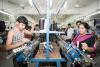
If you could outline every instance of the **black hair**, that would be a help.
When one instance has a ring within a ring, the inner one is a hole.
[[[6,27],[5,22],[4,21],[0,21],[0,32],[4,32]]]
[[[83,23],[81,21],[77,21],[76,24],[81,23]]]
[[[28,26],[24,29],[29,30],[31,30],[32,27],[30,26]]]
[[[71,24],[68,24],[68,26],[71,26]]]
[[[17,21],[20,23],[22,23],[26,25],[27,26],[28,26],[28,22],[27,18],[23,16],[19,16],[16,20]]]
[[[87,30],[87,32],[90,28],[90,26],[88,25],[89,24],[85,22],[81,22],[81,26],[82,24]]]

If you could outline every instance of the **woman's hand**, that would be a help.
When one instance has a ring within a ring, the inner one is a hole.
[[[82,45],[82,49],[84,50],[88,50],[89,47],[88,46],[86,43],[81,43]]]

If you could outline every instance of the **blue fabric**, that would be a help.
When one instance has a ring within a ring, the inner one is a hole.
[[[18,62],[22,62],[20,63],[25,62],[25,58],[26,58],[24,54],[21,52],[22,53],[18,53],[16,56],[17,63]]]

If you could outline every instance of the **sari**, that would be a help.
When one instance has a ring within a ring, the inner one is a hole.
[[[81,50],[83,50],[82,47],[82,43],[85,43],[89,46],[87,47],[92,47],[94,49],[93,52],[88,52],[90,51],[85,50],[85,52],[88,56],[89,54],[91,58],[95,57],[96,54],[95,53],[96,46],[95,43],[95,36],[93,34],[89,34],[81,35],[79,34],[75,36],[72,41],[74,44],[75,45],[77,46],[77,40],[79,43],[78,47],[79,46],[78,48]]]

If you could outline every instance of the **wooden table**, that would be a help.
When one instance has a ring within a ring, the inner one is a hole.
[[[52,62],[56,62],[57,63],[57,67],[60,67],[60,62],[64,62],[65,60],[61,58],[61,55],[60,54],[58,45],[56,43],[52,43],[53,47],[53,51],[49,52],[49,58],[46,58],[44,46],[43,42],[42,44],[39,45],[39,49],[37,53],[34,58],[34,59],[33,63],[35,60],[36,64],[36,67],[38,67],[40,61],[41,62],[50,62],[48,63]],[[38,63],[37,64],[37,62],[38,62]]]
[[[53,59],[59,59],[57,58],[61,59],[61,54],[60,56],[59,48],[56,43],[52,43],[53,47],[53,48],[52,52],[49,52],[49,57]],[[39,49],[35,57],[36,58],[37,58],[40,59],[38,58],[42,59],[46,59],[45,53],[44,44],[40,44]]]

